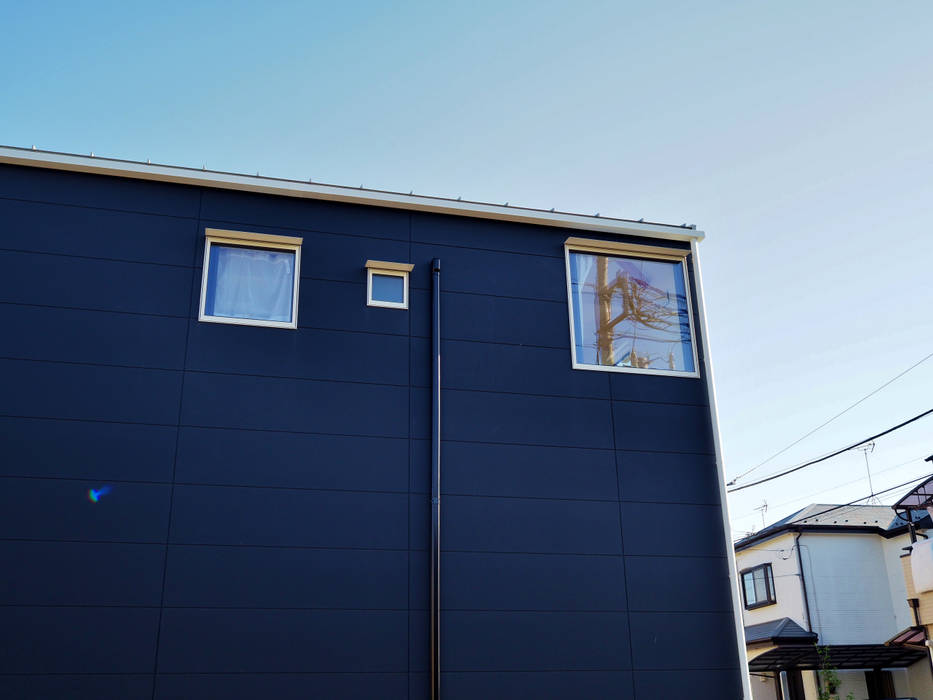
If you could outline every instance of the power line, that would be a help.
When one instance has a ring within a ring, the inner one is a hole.
[[[933,352],[926,356],[900,373],[843,410],[808,432],[801,437],[777,452],[762,462],[732,479],[731,484],[766,464],[798,444],[813,434],[862,403],[914,369],[928,360],[933,357]]]
[[[799,497],[790,500],[775,504],[769,504],[769,508],[774,509],[794,503],[807,500],[815,496],[840,489],[842,487],[851,485],[866,480],[866,477],[862,477],[846,482]],[[889,472],[914,463],[923,461],[922,457],[917,457],[885,468],[875,472],[875,476]],[[756,513],[757,509],[731,519],[733,522],[737,522]]]
[[[868,495],[854,500],[844,504],[833,506],[817,513],[812,513],[798,519],[786,523],[782,523],[782,526],[791,525],[829,513],[833,511],[852,506],[857,505],[860,501],[898,489],[930,477],[927,473],[926,475],[912,479],[908,481]]]
[[[815,513],[811,513],[798,519],[780,523],[781,528],[796,524],[840,509],[856,506],[860,501],[904,487],[922,480],[930,478],[931,474],[927,474],[888,488],[881,491],[864,496],[844,504],[836,505]],[[756,533],[752,533],[746,537],[751,537],[757,534],[765,533],[768,527]],[[760,550],[763,551],[783,551],[781,550]],[[768,528],[773,527],[778,524],[773,524]],[[740,538],[737,542],[747,538]]]
[[[933,409],[930,409],[899,424],[870,437],[865,438],[843,448],[823,456],[750,483],[739,486],[735,486],[726,492],[731,493],[765,483],[827,460],[838,455],[853,449],[867,442],[872,441],[904,427],[933,413]],[[730,483],[735,484],[735,478]]]

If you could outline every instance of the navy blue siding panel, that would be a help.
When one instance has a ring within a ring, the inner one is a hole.
[[[512,252],[530,255],[544,255],[563,259],[563,244],[567,237],[578,234],[569,229],[539,226],[486,219],[417,212],[413,212],[411,220],[411,236],[413,242]]]
[[[595,233],[573,229],[430,213],[412,212],[412,241],[437,244],[551,256],[563,258],[563,244],[568,237],[583,237],[598,241],[602,240],[667,246],[680,249],[689,249],[688,242],[662,241],[631,236],[624,236]]]
[[[634,671],[634,680],[637,700],[653,700],[663,698],[688,698],[692,700],[741,700],[743,696],[741,676],[738,668],[727,670],[694,670],[679,668],[674,671]]]
[[[426,673],[409,673],[409,700],[423,700],[430,697],[430,676]],[[447,690],[442,691],[446,694]]]
[[[704,406],[709,403],[705,383],[702,378],[678,376],[649,375],[621,372],[606,372],[611,384],[612,397],[616,400],[661,403],[679,403]]]
[[[409,330],[409,310],[374,307],[367,306],[365,277],[360,283],[337,282],[307,279],[303,279],[300,284],[298,316],[299,326],[362,332],[367,333],[384,333],[408,336]]]
[[[608,398],[608,384],[603,373],[572,370],[569,350],[459,341],[442,341],[443,371],[443,386],[447,388],[595,398]],[[412,379],[415,386],[431,386],[431,344],[428,338],[414,338],[412,344]]]
[[[249,232],[302,237],[301,277],[335,280],[359,283],[366,280],[365,261],[370,260],[408,263],[409,245],[407,240],[403,241],[327,233],[298,229],[284,229],[258,224],[250,224],[245,230]],[[206,228],[231,229],[230,222],[210,221],[201,220],[199,247],[196,257],[196,264],[200,265],[203,259],[203,238]]]
[[[381,548],[406,548],[408,527],[407,497],[402,494],[336,492],[179,485],[175,488],[172,542],[179,543]]]
[[[411,494],[409,498],[409,547],[418,550],[428,550],[430,546],[430,529],[431,517],[429,508],[430,496],[422,494]],[[446,508],[447,496],[443,500]]]
[[[616,401],[613,405],[613,415],[617,448],[621,450],[686,452],[713,455],[714,449],[711,428],[709,409],[703,406],[640,403]]]
[[[102,366],[61,364],[18,360],[0,360],[0,412],[7,415],[102,420],[166,424],[177,422],[179,397],[181,386],[181,372]]]
[[[0,612],[0,650],[0,673],[118,673],[151,673],[154,662],[158,608],[84,607],[1,607]]]
[[[625,613],[611,612],[451,612],[443,613],[441,631],[444,666],[447,671],[531,671],[577,670],[625,670],[631,668],[627,617]]]
[[[181,421],[187,425],[381,436],[392,437],[408,436],[408,389],[404,387],[328,382],[247,376],[191,373],[186,379],[185,398]]]
[[[152,674],[126,675],[108,675],[28,675],[0,676],[0,696],[7,700],[96,700],[150,700],[152,692]]]
[[[167,609],[163,613],[160,650],[160,671],[166,673],[279,672],[407,672],[407,612],[377,611],[227,610]]]
[[[405,210],[347,204],[317,200],[281,197],[205,188],[201,213],[204,219],[355,235],[409,240],[409,212]]]
[[[122,483],[110,484],[112,491],[101,497],[96,504],[88,499],[88,489],[98,489],[103,485],[98,482],[75,480],[27,479],[8,477],[0,479],[0,532],[6,538],[81,540],[117,542],[164,542],[168,526],[170,489],[169,485]]]
[[[736,636],[734,619],[731,613],[631,612],[630,618],[634,668],[650,670],[669,669],[722,669],[737,666]],[[678,648],[682,650],[689,649],[689,654],[676,654],[671,651]]]
[[[167,481],[171,479],[176,429],[173,427],[63,420],[0,417],[0,432],[4,447],[4,459],[0,461],[0,475],[50,476],[104,480]]]
[[[560,301],[565,301],[567,297],[565,262],[563,257],[558,258],[444,246],[416,244],[412,245],[412,260],[417,264],[411,275],[411,285],[421,289],[431,289],[431,260],[439,258],[442,264],[442,288],[448,292],[461,292]]]
[[[208,674],[161,675],[157,678],[155,700],[191,700],[195,698],[221,698],[225,700],[256,700],[265,698],[279,700],[306,700],[317,698],[332,700],[405,700],[408,696],[407,673],[374,673],[356,674],[314,673],[292,674],[266,673],[257,674],[237,673],[232,675]]]
[[[539,301],[513,298],[454,293],[442,293],[442,337],[447,340],[464,340],[497,343],[540,346],[567,350],[569,359],[569,325],[566,302]],[[412,335],[424,337],[431,337],[430,313],[431,307],[430,292],[415,289],[410,292]]]
[[[503,445],[444,441],[443,449],[442,491],[446,494],[582,499],[613,499],[617,497],[616,470],[613,453],[608,450],[577,448],[556,448],[522,445]],[[413,442],[412,489],[419,492],[430,491],[430,442],[419,440]]]
[[[621,557],[571,555],[503,554],[449,552],[442,558],[443,608],[450,610],[472,610],[625,611],[625,576]]]
[[[305,329],[289,330],[209,323],[192,322],[189,340],[188,369],[250,374],[407,385],[409,369],[408,337]]]
[[[444,437],[449,440],[601,448],[612,448],[612,429],[606,402],[588,399],[546,397],[447,390],[443,392],[442,428]]]
[[[132,544],[65,542],[13,542],[0,542],[0,561],[7,562],[4,575],[0,579],[0,599],[5,604],[30,605],[117,605],[158,606],[160,601],[164,546],[160,544]]]
[[[186,428],[180,430],[176,474],[177,481],[198,483],[380,491],[406,491],[408,478],[408,441],[400,438],[377,438],[193,428]]]
[[[180,369],[184,364],[185,322],[182,318],[163,317],[8,304],[0,304],[0,323],[5,330],[0,336],[0,356],[16,358],[162,368]]]
[[[192,268],[186,268],[40,254],[0,251],[0,301],[19,303],[165,315],[186,316],[188,312],[192,277]]]
[[[626,452],[618,451],[617,456],[619,466],[622,500],[672,502],[719,505],[719,479],[713,455],[704,455],[652,452]]]
[[[183,266],[190,266],[193,260],[196,228],[193,220],[179,218],[0,199],[0,218],[4,223],[2,247],[10,249]]]
[[[408,606],[408,553],[403,551],[290,549],[238,547],[204,547],[172,546],[169,551],[165,588],[165,602],[167,606],[204,607],[404,609]]]
[[[725,556],[722,515],[718,506],[675,504],[659,504],[624,502],[622,506],[622,518],[625,540],[625,554],[630,555],[701,556]],[[679,533],[673,538],[670,533]]]
[[[629,603],[632,610],[645,611],[681,611],[718,612],[731,610],[730,581],[726,559],[719,557],[630,557],[626,557],[626,563]]]
[[[429,671],[429,662],[430,646],[428,626],[429,622],[428,612],[412,610],[409,614],[409,669],[416,674]],[[415,697],[427,698],[428,694]]]
[[[632,673],[628,671],[558,671],[544,673],[522,672],[492,672],[442,673],[443,696],[448,700],[513,700],[517,698],[532,698],[536,700],[579,700],[594,698],[612,698],[620,700],[632,699]],[[663,697],[674,698],[678,696],[655,696],[659,699]]]
[[[8,165],[0,165],[0,197],[69,204],[81,207],[96,207],[128,211],[138,211],[175,216],[197,217],[200,189],[192,187],[124,178],[84,174]]]
[[[442,514],[443,536],[442,547],[451,550],[498,552],[621,554],[618,502],[493,498],[446,496]]]

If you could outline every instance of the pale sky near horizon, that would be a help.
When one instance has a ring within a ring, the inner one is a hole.
[[[933,219],[933,4],[926,2],[455,2],[219,3],[6,3],[3,8],[4,41],[0,46],[0,144],[20,146],[304,179],[668,222],[697,224],[709,237],[700,246],[727,478],[754,466],[933,351],[930,223]],[[861,439],[933,407],[933,358],[852,411],[747,477],[745,482]],[[864,456],[854,452],[729,498],[735,535],[762,525],[756,506],[768,501],[767,523],[813,502],[843,503],[868,494]],[[933,471],[932,416],[879,441],[869,457],[876,492]],[[908,487],[881,496],[890,504]]]

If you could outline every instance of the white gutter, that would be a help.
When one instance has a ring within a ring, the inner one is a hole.
[[[584,230],[592,232],[689,242],[703,240],[704,233],[693,228],[594,216],[401,193],[223,172],[55,152],[0,146],[0,163],[216,188],[402,209]]]

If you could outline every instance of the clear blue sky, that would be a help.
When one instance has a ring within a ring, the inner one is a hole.
[[[663,221],[695,223],[709,235],[701,246],[727,471],[730,477],[759,462],[933,350],[931,279],[933,204],[933,5],[928,2],[668,2],[540,2],[6,3],[0,58],[0,143],[298,178]],[[933,359],[756,473],[762,475],[860,438],[933,406]],[[762,523],[754,507],[768,500],[770,521],[810,502],[844,502],[869,493],[860,452],[733,497],[732,516],[739,532]],[[876,491],[920,475],[930,467],[917,459],[933,452],[933,418],[880,442],[871,456]]]

